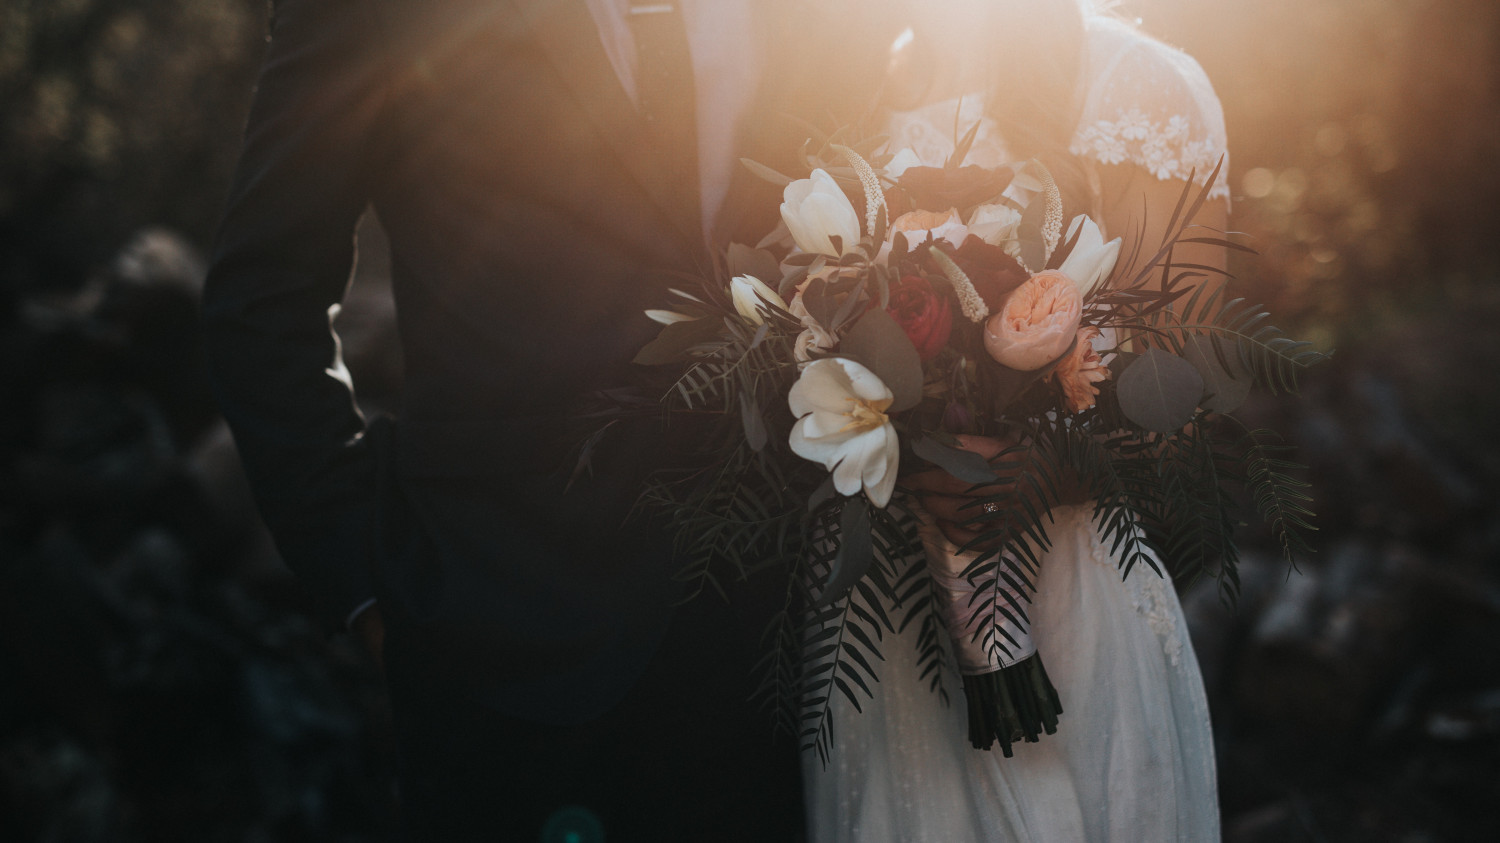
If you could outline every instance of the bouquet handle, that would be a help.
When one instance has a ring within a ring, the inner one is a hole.
[[[1032,635],[1030,619],[1013,608],[1031,602],[1029,594],[1000,578],[985,588],[996,591],[987,601],[964,572],[979,554],[962,551],[944,536],[931,515],[918,505],[914,506],[921,521],[921,535],[941,614],[950,636],[967,703],[970,743],[977,749],[990,750],[997,741],[1005,757],[1013,757],[1012,742],[1037,742],[1042,734],[1054,734],[1063,710],[1057,692],[1050,680]]]

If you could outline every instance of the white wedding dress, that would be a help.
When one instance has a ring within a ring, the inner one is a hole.
[[[858,711],[836,692],[831,746],[826,767],[814,751],[803,755],[811,843],[966,843],[982,841],[1096,842],[1213,841],[1220,839],[1214,749],[1202,679],[1174,588],[1151,570],[1138,565],[1126,579],[1093,526],[1091,505],[1055,509],[1031,614],[1035,641],[1064,708],[1056,734],[1014,746],[1015,757],[973,749],[968,741],[965,699],[952,665],[945,672],[947,708],[920,675],[915,645],[918,623],[882,641],[878,683]],[[1195,168],[1202,179],[1226,151],[1222,113],[1206,77],[1193,59],[1107,17],[1089,20],[1081,122],[1070,150],[1087,164],[1134,163],[1161,179],[1185,179]],[[965,129],[983,116],[979,96],[899,114],[891,120],[892,149],[912,148],[924,164],[939,165],[952,149],[955,108]],[[967,162],[992,166],[1009,160],[986,123]],[[1228,197],[1227,183],[1221,180],[1211,195]],[[902,609],[886,606],[898,624]]]

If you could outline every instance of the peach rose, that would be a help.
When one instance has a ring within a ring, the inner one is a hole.
[[[1109,378],[1110,372],[1093,346],[1091,341],[1102,334],[1095,326],[1085,326],[1076,331],[1077,342],[1071,354],[1061,360],[1051,376],[1061,387],[1065,404],[1070,412],[1079,413],[1095,405],[1099,391],[1096,384]]]
[[[1033,275],[1007,297],[1001,310],[986,321],[984,332],[984,347],[997,362],[1019,371],[1034,371],[1044,367],[1062,355],[1073,342],[1081,320],[1082,296],[1074,282],[1058,271],[1048,270]]]

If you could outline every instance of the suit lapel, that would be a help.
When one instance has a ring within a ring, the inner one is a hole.
[[[763,77],[735,154],[766,165],[794,178],[805,175],[805,164],[799,155],[802,143],[819,130],[827,132],[849,123],[867,123],[879,88],[891,27],[887,19],[872,15],[858,27],[828,10],[814,11],[798,0],[766,0],[755,4],[759,16],[757,34],[764,48]],[[732,242],[754,244],[777,224],[780,188],[737,165],[725,201],[716,214],[713,241],[717,247]]]
[[[697,204],[672,192],[669,180],[663,177],[645,121],[640,117],[603,49],[593,17],[582,0],[509,0],[530,28],[545,53],[617,157],[669,220],[691,254],[702,250],[701,221],[692,213]]]
[[[797,82],[804,55],[797,47],[797,31],[788,23],[797,18],[786,14],[781,2],[754,3],[756,36],[762,51],[762,74],[750,110],[741,124],[729,188],[715,215],[712,240],[715,249],[733,242],[753,244],[772,230],[777,220],[777,199],[781,194],[781,188],[757,176],[739,163],[739,158],[747,158],[793,176],[799,175],[791,170],[799,143],[797,123],[793,116],[793,98],[807,87],[806,79]]]

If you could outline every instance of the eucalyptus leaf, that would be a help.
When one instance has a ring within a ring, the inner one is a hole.
[[[1239,407],[1248,396],[1253,382],[1253,375],[1245,365],[1239,344],[1201,334],[1195,334],[1184,340],[1184,357],[1198,372],[1203,379],[1208,396],[1203,402],[1204,409],[1215,413],[1230,413]]]
[[[757,176],[773,184],[783,187],[791,183],[793,179],[767,166],[747,158],[740,158],[740,163]]]
[[[872,371],[891,391],[894,397],[889,412],[899,412],[916,406],[922,398],[923,373],[919,356],[915,347],[902,329],[885,310],[873,309],[861,316],[842,341],[840,348]]]
[[[757,249],[738,243],[731,243],[727,250],[727,268],[731,276],[749,275],[769,285],[780,280],[782,275],[779,264],[769,250]]]
[[[793,298],[797,287],[809,276],[809,267],[795,267],[783,277],[778,287],[778,294],[786,301],[790,302]]]
[[[813,608],[828,605],[848,592],[869,571],[874,559],[874,549],[871,520],[866,502],[862,495],[856,495],[846,501],[840,516],[839,546],[831,565],[829,576]]]
[[[1126,417],[1145,430],[1165,433],[1179,429],[1192,420],[1203,395],[1204,381],[1192,364],[1181,357],[1153,348],[1129,365],[1120,376],[1117,391],[1119,406]]]
[[[835,485],[831,473],[820,486],[809,496],[808,503],[808,511],[811,512],[815,511],[825,502],[832,499],[836,493]]]
[[[756,244],[756,248],[764,248],[774,244],[790,242],[791,238],[790,232],[784,220],[778,216],[776,226],[768,233]]]
[[[991,402],[992,411],[998,416],[1002,416],[1011,403],[1017,399],[1032,384],[1050,375],[1061,362],[1071,356],[1078,341],[1076,336],[1063,353],[1038,370],[1030,371],[1020,371],[998,363],[984,368],[985,376],[985,392]]]
[[[811,316],[821,325],[826,327],[832,324],[834,318],[839,308],[839,302],[834,296],[829,284],[826,280],[819,278],[808,283],[803,292],[803,304]]]
[[[836,332],[840,331],[845,323],[854,315],[854,311],[869,300],[864,295],[865,278],[860,278],[853,286],[829,323],[821,323],[830,330]]]
[[[1120,377],[1126,369],[1140,357],[1139,353],[1125,351],[1115,352],[1112,359],[1108,365],[1112,377],[1117,383]]]
[[[639,351],[632,362],[643,365],[661,365],[680,361],[686,358],[690,349],[699,344],[716,338],[719,334],[719,323],[715,320],[706,318],[678,322],[665,326],[658,336]]]
[[[935,464],[953,476],[963,481],[976,484],[997,482],[1000,477],[984,458],[977,453],[945,444],[932,437],[924,436],[913,442],[912,449],[914,454]]]

